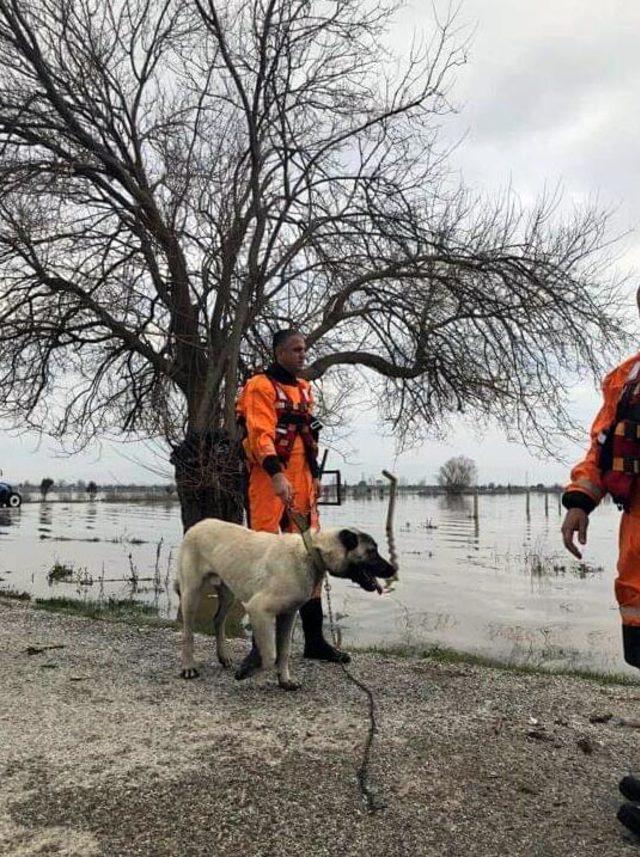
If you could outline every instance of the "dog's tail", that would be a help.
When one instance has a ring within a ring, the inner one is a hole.
[[[176,616],[176,621],[180,624],[182,620],[181,604],[179,600],[178,604]],[[180,594],[181,596],[179,582],[175,579],[173,586],[174,590],[180,599]]]
[[[173,583],[173,588],[178,597],[180,599],[181,595],[180,586],[178,579],[175,579]],[[181,604],[179,600],[177,610],[176,617],[176,621],[181,624],[182,621]]]
[[[189,567],[189,561],[193,550],[191,546],[183,542],[178,553],[177,574],[173,584],[173,587],[181,602],[181,583],[184,583],[186,588],[185,591],[188,591],[188,578],[183,577]],[[182,622],[182,617],[181,604],[179,601],[176,618],[178,622]]]

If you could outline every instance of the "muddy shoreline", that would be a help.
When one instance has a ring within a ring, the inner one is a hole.
[[[367,814],[357,787],[356,774],[367,730],[366,699],[335,667],[293,659],[293,671],[304,687],[297,695],[280,692],[271,677],[240,684],[214,662],[211,637],[198,637],[196,653],[203,666],[201,679],[187,684],[177,678],[178,631],[45,613],[26,602],[0,602],[0,852],[15,855],[239,855],[457,855],[617,855],[637,853],[637,846],[615,821],[618,777],[640,762],[640,686],[607,685],[568,676],[528,675],[469,664],[371,654],[356,654],[352,671],[375,691],[380,727],[372,758],[371,779],[389,805],[381,813]],[[234,659],[241,658],[247,644],[233,642]]]

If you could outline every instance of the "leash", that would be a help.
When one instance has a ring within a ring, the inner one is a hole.
[[[361,763],[357,771],[357,777],[359,788],[367,807],[368,812],[372,814],[386,808],[387,802],[370,783],[369,769],[373,744],[378,731],[378,726],[376,716],[376,705],[373,692],[367,685],[352,674],[343,662],[338,663],[347,678],[367,696],[368,702],[369,727]],[[337,640],[330,595],[331,587],[326,575],[324,585],[327,598],[328,614],[331,634],[333,645],[337,648]]]
[[[373,745],[378,729],[376,714],[376,705],[373,692],[365,683],[358,679],[349,671],[343,662],[338,663],[347,678],[368,697],[368,705],[369,727],[361,762],[356,774],[360,792],[366,805],[368,812],[372,814],[385,808],[388,804],[371,784],[369,770]],[[322,573],[327,601],[329,623],[331,636],[334,647],[338,645],[330,594],[331,588],[328,578],[327,569],[317,548],[313,546],[310,528],[306,517],[290,508],[288,512],[291,519],[300,532],[303,542],[316,570]]]

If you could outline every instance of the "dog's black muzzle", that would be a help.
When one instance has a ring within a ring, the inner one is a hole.
[[[379,578],[387,579],[395,575],[395,570],[392,565],[381,557],[374,561],[365,560],[352,562],[347,569],[346,576],[365,590],[370,592],[377,591],[382,594],[382,589],[376,579]]]

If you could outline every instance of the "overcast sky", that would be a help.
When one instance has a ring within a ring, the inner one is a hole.
[[[562,183],[566,207],[598,196],[601,203],[615,209],[614,231],[628,234],[620,246],[622,268],[640,268],[640,184],[637,165],[640,158],[640,3],[596,0],[464,0],[457,20],[473,33],[466,67],[459,70],[452,96],[460,112],[446,121],[445,131],[449,139],[465,138],[452,157],[467,186],[489,195],[511,185],[525,203],[536,198],[543,188]],[[382,438],[373,413],[355,417],[348,462],[338,462],[348,480],[391,467],[400,475],[433,481],[440,465],[451,455],[463,453],[477,460],[481,482],[564,482],[568,467],[550,460],[532,457],[521,446],[507,443],[496,426],[481,442],[469,427],[459,426],[446,443],[428,443],[395,459],[393,440]],[[44,476],[74,480],[157,482],[164,477],[142,467],[144,461],[171,479],[171,469],[145,447],[104,445],[81,457],[64,458],[48,439],[12,438],[3,433],[0,449],[0,467],[8,480],[39,480]],[[430,4],[418,1],[408,7],[394,34],[394,42],[401,50],[414,26],[429,26]],[[574,387],[572,402],[575,415],[588,425],[598,405],[597,392],[587,385]],[[569,462],[579,456],[580,449],[567,445],[564,455]]]

